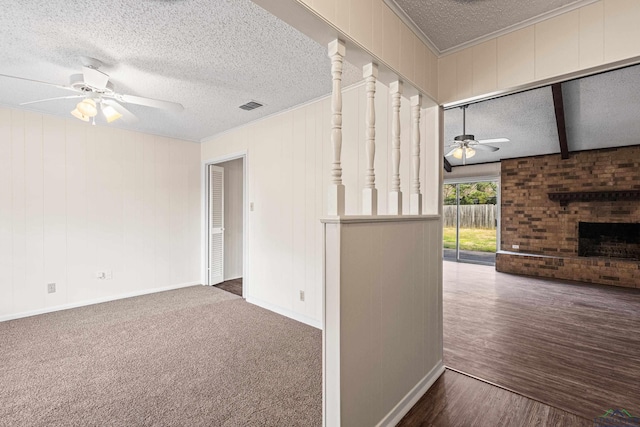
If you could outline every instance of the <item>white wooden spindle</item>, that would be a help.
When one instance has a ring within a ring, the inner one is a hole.
[[[375,187],[375,172],[374,168],[375,154],[375,103],[376,81],[378,73],[378,64],[370,63],[363,66],[363,76],[366,81],[366,93],[367,97],[366,104],[366,145],[367,167],[365,175],[365,185],[362,195],[362,213],[365,215],[377,215],[377,190]]]
[[[402,81],[396,81],[391,83],[390,87],[392,111],[392,166],[391,189],[389,195],[389,215],[402,215],[402,193],[400,189],[400,146],[401,142],[400,135],[400,112],[402,89]]]
[[[412,146],[411,151],[412,158],[411,181],[410,208],[410,215],[421,215],[423,210],[422,207],[422,198],[420,180],[420,115],[422,103],[422,96],[419,94],[411,97],[412,136],[411,141]]]
[[[328,55],[331,59],[331,70],[333,83],[331,109],[332,107],[332,123],[331,139],[333,155],[333,160],[331,168],[331,180],[328,191],[328,215],[335,216],[344,215],[345,211],[345,188],[342,182],[341,153],[342,143],[342,75],[343,61],[346,51],[345,45],[343,41],[336,39],[329,43],[328,48]]]

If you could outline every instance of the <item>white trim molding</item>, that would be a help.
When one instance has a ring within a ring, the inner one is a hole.
[[[439,378],[444,373],[446,369],[441,360],[423,379],[419,381],[416,385],[377,425],[377,427],[396,426],[400,421]]]
[[[246,297],[246,302],[247,302],[265,309],[313,327],[322,330],[322,326],[321,322],[317,320],[295,312],[270,303],[257,298],[255,298],[248,296],[250,297]]]
[[[66,304],[13,314],[0,317],[0,322],[12,320],[43,314],[64,310],[92,305],[102,303],[123,299],[151,294],[194,286],[202,284],[196,281],[173,285],[160,288],[154,288],[110,296]]]
[[[601,0],[580,0],[528,19],[499,30],[446,49],[440,50],[418,26],[394,0],[383,0],[386,5],[397,15],[399,19],[413,31],[415,35],[431,49],[438,58],[480,44],[484,42],[538,23],[580,8]]]

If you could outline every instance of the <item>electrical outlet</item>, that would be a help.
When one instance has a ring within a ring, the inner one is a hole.
[[[300,290],[299,293],[299,297],[300,301],[304,302],[305,300],[305,292],[302,290]]]
[[[108,280],[112,280],[113,278],[113,274],[112,270],[109,270],[105,271],[105,279]]]
[[[512,244],[512,249],[519,249],[519,245],[514,244],[513,246]]]
[[[47,292],[50,293],[55,293],[56,291],[56,283],[48,283],[47,286]]]

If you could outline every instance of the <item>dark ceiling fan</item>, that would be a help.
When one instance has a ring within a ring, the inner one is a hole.
[[[499,147],[495,147],[487,144],[494,143],[509,142],[509,139],[505,138],[496,138],[480,140],[476,140],[474,135],[466,133],[466,111],[468,104],[461,107],[463,114],[463,123],[462,134],[455,137],[453,142],[449,145],[450,151],[444,156],[447,157],[452,156],[457,159],[462,159],[463,165],[465,165],[467,159],[475,156],[476,150],[494,152],[499,150]]]

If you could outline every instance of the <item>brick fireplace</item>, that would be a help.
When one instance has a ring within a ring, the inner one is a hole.
[[[640,146],[573,153],[568,160],[562,160],[558,154],[502,161],[501,186],[501,249],[496,256],[496,270],[504,272],[629,287],[640,287]]]

